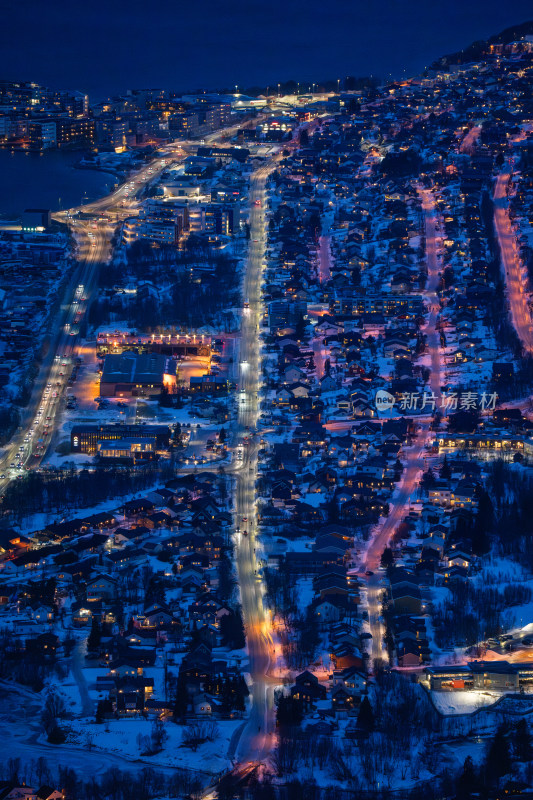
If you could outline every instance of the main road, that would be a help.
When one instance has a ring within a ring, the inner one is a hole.
[[[235,759],[243,765],[262,765],[272,749],[275,726],[273,687],[280,682],[269,673],[275,662],[275,653],[270,614],[265,606],[263,585],[256,556],[257,526],[256,487],[258,449],[255,441],[259,408],[259,395],[262,384],[262,375],[259,330],[264,310],[261,295],[262,274],[265,266],[267,240],[265,206],[266,200],[266,184],[269,176],[277,167],[283,153],[279,153],[252,173],[250,180],[249,200],[250,204],[250,240],[243,286],[244,306],[240,333],[237,438],[243,441],[243,468],[235,473],[237,482],[235,504],[237,536],[236,561],[249,657],[249,669],[252,680],[251,697],[252,703],[251,712],[236,749]],[[282,148],[290,152],[299,146],[299,133],[305,128],[312,130],[318,123],[316,119],[301,126],[293,140]]]
[[[256,554],[257,519],[255,482],[257,473],[257,447],[254,441],[259,409],[258,396],[262,383],[259,329],[262,317],[261,286],[266,244],[265,211],[266,183],[269,175],[275,167],[275,159],[252,173],[250,185],[250,243],[243,285],[244,306],[240,337],[237,438],[243,441],[243,468],[236,473],[237,484],[235,509],[237,533],[236,560],[247,639],[250,672],[252,680],[251,694],[252,704],[250,715],[239,741],[235,759],[240,762],[262,762],[271,750],[274,727],[273,689],[275,681],[268,676],[273,650],[273,643],[270,616],[265,607],[262,584]]]

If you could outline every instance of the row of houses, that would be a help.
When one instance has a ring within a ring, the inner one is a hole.
[[[13,665],[22,659],[37,659],[51,666],[70,644],[64,632],[72,628],[86,629],[89,662],[104,666],[108,672],[96,679],[94,686],[100,715],[127,716],[150,713],[165,717],[174,713],[178,685],[187,691],[187,715],[214,713],[242,713],[248,691],[235,658],[230,663],[224,647],[243,647],[242,621],[232,594],[232,584],[221,583],[221,576],[232,572],[230,544],[233,517],[224,509],[219,476],[205,472],[202,476],[185,475],[115,508],[78,518],[47,524],[42,529],[23,535],[14,530],[3,530],[0,586],[2,627],[10,631],[9,656]],[[161,651],[164,655],[167,680],[164,694],[155,690],[163,666]],[[226,599],[219,598],[219,590],[225,593]],[[225,697],[217,704],[218,695]]]

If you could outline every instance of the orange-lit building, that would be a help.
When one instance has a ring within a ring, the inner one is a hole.
[[[104,397],[154,397],[160,395],[163,387],[167,388],[169,392],[173,392],[176,385],[176,361],[161,354],[150,353],[140,354],[127,351],[120,354],[110,354],[105,357],[100,384],[100,395]]]

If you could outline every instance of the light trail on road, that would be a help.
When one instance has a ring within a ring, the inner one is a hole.
[[[387,518],[378,526],[367,549],[361,572],[373,571],[374,575],[367,576],[367,599],[370,631],[372,635],[372,648],[371,653],[373,661],[388,661],[388,655],[383,645],[384,627],[381,621],[381,600],[382,590],[380,584],[382,574],[378,572],[381,556],[408,510],[410,499],[417,489],[420,475],[423,469],[424,453],[430,437],[430,424],[431,418],[425,417],[421,419],[415,416],[418,431],[414,442],[409,448],[405,448],[404,470]],[[429,385],[438,409],[441,402],[441,360],[439,336],[437,326],[440,306],[437,291],[439,280],[439,272],[437,250],[437,222],[434,198],[429,192],[420,190],[425,222],[426,254],[428,276],[424,297],[429,306],[428,319],[424,330],[431,359],[431,370]]]
[[[270,616],[266,608],[256,555],[257,516],[256,505],[257,446],[249,437],[255,433],[259,410],[258,396],[262,381],[259,329],[263,313],[261,286],[266,244],[265,211],[266,182],[275,165],[274,161],[261,167],[252,175],[250,185],[250,244],[242,294],[249,306],[243,311],[240,340],[240,364],[238,394],[239,402],[237,436],[243,447],[243,467],[236,473],[236,527],[242,529],[237,535],[236,559],[250,663],[249,669],[253,680],[251,713],[238,745],[236,755],[238,761],[263,761],[272,748],[274,727],[273,680],[268,675],[274,647]]]
[[[527,301],[527,280],[523,273],[524,268],[518,252],[516,237],[513,232],[509,214],[507,188],[510,176],[511,169],[508,164],[497,177],[494,194],[494,222],[500,248],[502,264],[504,272],[512,322],[518,336],[525,350],[529,353],[533,353],[533,336],[531,315]]]

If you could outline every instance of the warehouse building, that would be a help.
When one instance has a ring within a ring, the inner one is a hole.
[[[160,395],[164,384],[168,389],[172,393],[176,384],[176,361],[161,354],[149,353],[138,354],[133,352],[124,352],[120,354],[110,354],[105,356],[104,364],[100,384],[100,396],[105,397],[156,397]]]
[[[487,689],[498,690],[517,691],[526,686],[530,686],[533,681],[533,663],[527,662],[514,663],[503,660],[499,661],[473,661],[463,665],[435,666],[425,668],[419,680],[426,683],[433,690],[445,690],[470,689],[480,690]]]
[[[75,425],[71,432],[71,452],[89,455],[94,455],[101,450],[101,445],[106,442],[146,442],[150,444],[152,451],[156,452],[169,449],[172,432],[169,427],[164,425],[125,425],[121,424],[111,425]]]

